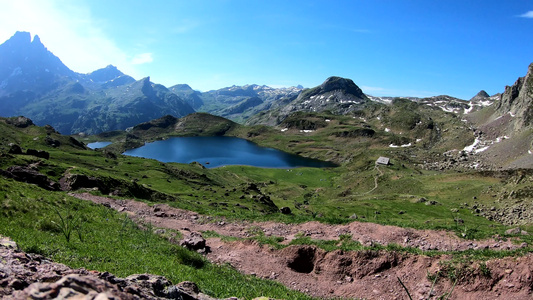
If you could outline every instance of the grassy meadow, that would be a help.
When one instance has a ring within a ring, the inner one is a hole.
[[[152,204],[162,203],[208,215],[224,217],[233,220],[269,220],[290,223],[313,221],[336,224],[358,221],[422,229],[448,230],[468,239],[484,239],[496,235],[511,238],[504,233],[509,227],[488,219],[475,212],[472,207],[480,204],[497,208],[504,204],[495,196],[496,191],[514,189],[513,177],[495,176],[473,170],[455,171],[431,171],[420,168],[420,164],[436,153],[436,149],[458,143],[455,134],[465,134],[458,130],[447,141],[435,142],[432,149],[423,141],[408,148],[390,148],[389,144],[411,142],[423,136],[429,138],[432,133],[429,125],[408,135],[398,133],[403,130],[393,114],[388,113],[390,132],[376,130],[372,136],[361,130],[367,124],[377,127],[371,120],[365,123],[358,117],[313,115],[319,127],[314,133],[302,133],[297,126],[286,131],[262,126],[225,128],[228,135],[246,138],[258,144],[309,157],[333,161],[340,166],[333,168],[266,169],[247,166],[227,166],[208,170],[199,164],[162,163],[155,160],[119,155],[127,136],[122,133],[106,136],[116,144],[101,150],[83,149],[69,138],[58,134],[49,128],[33,126],[17,128],[0,121],[0,170],[16,165],[32,167],[55,182],[66,174],[80,174],[99,179],[106,188],[118,197],[132,198]],[[0,234],[11,237],[26,251],[42,254],[70,266],[111,272],[118,276],[149,272],[164,275],[174,282],[188,280],[196,282],[202,291],[212,296],[250,298],[266,295],[282,299],[308,299],[305,295],[287,289],[276,283],[242,275],[230,267],[213,265],[197,254],[170,243],[167,239],[135,225],[125,216],[109,209],[70,197],[64,192],[48,191],[33,185],[0,177]],[[292,243],[313,244],[328,250],[338,249],[358,251],[367,249],[344,235],[339,241],[315,241],[302,237]],[[516,252],[472,251],[453,255],[481,259],[506,255],[518,255],[532,251],[530,235],[515,237],[517,243],[527,242],[528,247]],[[48,151],[50,159],[8,153],[11,142],[23,147]],[[281,247],[279,239],[258,235],[253,238],[274,247]],[[421,252],[415,249],[378,245],[375,250]],[[390,157],[393,165],[376,167],[374,162],[380,156]],[[143,136],[138,131],[136,140],[155,140],[162,136]],[[102,140],[102,135],[78,139],[84,142]],[[293,213],[287,215],[279,213],[280,207],[289,207]],[[410,115],[415,125],[430,121],[418,120],[416,115]],[[85,190],[97,195],[108,195],[102,190]],[[520,228],[533,233],[532,224],[525,224]],[[60,141],[60,146],[50,146],[49,139]],[[520,183],[525,189],[529,183]]]

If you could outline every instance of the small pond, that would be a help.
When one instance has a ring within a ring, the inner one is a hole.
[[[208,168],[213,168],[228,165],[246,165],[267,168],[284,168],[307,167],[323,168],[326,167],[335,167],[336,165],[332,163],[306,158],[270,148],[260,147],[254,143],[243,139],[231,137],[178,137],[165,140],[148,143],[141,147],[124,152],[125,155],[155,159],[162,162],[170,162],[185,163],[198,162]]]
[[[87,146],[88,147],[92,149],[103,148],[111,144],[113,142],[107,142],[104,141],[100,142],[96,142],[88,143]]]

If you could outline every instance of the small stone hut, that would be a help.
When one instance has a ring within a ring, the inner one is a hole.
[[[376,160],[375,164],[378,165],[389,165],[390,163],[390,158],[384,157],[380,157]]]

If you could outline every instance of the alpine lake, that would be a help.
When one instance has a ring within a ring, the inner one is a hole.
[[[337,167],[334,163],[307,158],[271,148],[261,147],[252,142],[239,138],[231,137],[216,136],[212,137],[176,137],[148,143],[141,147],[124,152],[125,155],[154,159],[163,162],[189,163],[197,162],[208,168],[214,168],[229,165],[245,165],[266,168],[292,168],[305,167],[322,168]],[[87,145],[91,148],[99,148],[107,146],[106,142],[98,142]]]

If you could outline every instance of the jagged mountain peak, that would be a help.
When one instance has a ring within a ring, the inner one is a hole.
[[[48,50],[42,43],[39,37],[36,34],[32,42],[30,32],[18,31],[8,40],[0,45],[0,87],[0,96],[6,96],[20,90],[30,91],[37,94],[41,94],[53,89],[55,83],[62,78],[68,77],[73,78],[77,76],[77,74],[64,65],[61,60]]]
[[[35,35],[33,39],[32,44],[33,45],[37,47],[42,46],[44,49],[44,46],[41,41],[38,35]]]
[[[4,43],[5,45],[10,46],[29,45],[31,42],[31,35],[29,32],[21,31],[17,31],[13,36]]]
[[[88,74],[88,78],[95,82],[105,82],[113,80],[119,77],[124,75],[117,67],[112,65],[109,65],[104,68],[100,69],[99,69]]]
[[[476,94],[472,99],[471,97],[471,102],[472,100],[488,98],[491,96],[484,90],[482,90]]]

